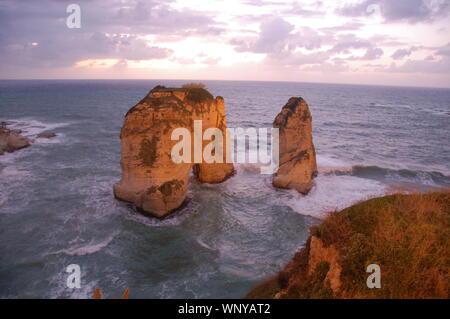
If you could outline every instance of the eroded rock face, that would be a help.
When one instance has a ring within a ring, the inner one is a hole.
[[[13,152],[20,149],[27,147],[31,145],[31,140],[24,136],[20,135],[21,131],[19,130],[11,130],[6,127],[6,123],[2,122],[0,126],[0,155],[2,155],[6,152]]]
[[[120,134],[122,149],[121,159],[122,179],[113,187],[116,198],[133,203],[138,208],[157,217],[163,217],[181,206],[186,199],[190,169],[194,167],[195,174],[201,182],[216,183],[223,181],[233,174],[234,170],[233,165],[225,163],[225,154],[223,163],[175,163],[171,157],[171,149],[179,140],[171,140],[172,131],[177,128],[187,128],[193,137],[194,120],[202,120],[202,127],[203,131],[211,127],[219,128],[225,136],[226,128],[226,121],[224,100],[220,97],[214,98],[207,90],[200,88],[182,89],[158,87],[151,90],[147,96],[128,111]]]
[[[308,274],[312,275],[316,269],[317,265],[321,262],[327,262],[329,265],[329,269],[326,275],[325,280],[329,280],[330,284],[330,288],[335,292],[337,292],[341,286],[341,281],[340,277],[342,270],[340,263],[340,256],[336,248],[332,245],[326,248],[321,239],[315,236],[312,236],[311,239],[309,256],[308,267]]]
[[[279,148],[280,156],[279,167],[273,179],[273,186],[286,189],[296,189],[299,193],[307,194],[313,186],[313,179],[317,174],[316,156],[312,136],[312,117],[307,103],[301,98],[294,97],[289,99],[288,103],[283,107],[281,111],[276,117],[273,124],[273,128],[279,128]]]

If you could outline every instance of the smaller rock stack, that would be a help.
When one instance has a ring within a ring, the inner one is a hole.
[[[273,179],[273,186],[286,189],[294,189],[303,194],[307,194],[313,186],[313,179],[317,174],[316,155],[312,137],[312,117],[308,106],[304,99],[300,97],[292,97],[282,109],[276,117],[273,124],[273,128],[279,128],[279,152],[280,156],[279,167]]]

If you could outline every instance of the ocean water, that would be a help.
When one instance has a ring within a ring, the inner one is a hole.
[[[237,166],[237,175],[221,184],[211,185],[191,181],[189,205],[163,221],[143,216],[127,204],[114,199],[111,186],[120,179],[120,146],[119,133],[125,112],[156,85],[179,86],[184,81],[0,81],[0,121],[12,121],[14,127],[23,129],[30,138],[43,131],[57,132],[57,138],[38,141],[26,149],[0,157],[0,298],[71,298],[90,297],[95,287],[100,287],[106,298],[119,297],[125,288],[130,288],[130,298],[242,298],[252,286],[279,270],[306,241],[309,227],[318,223],[328,212],[343,208],[361,200],[386,194],[399,187],[426,190],[450,187],[450,89],[440,89],[297,83],[218,81],[205,81],[210,92],[225,97],[229,127],[271,127],[273,119],[291,96],[302,96],[310,106],[313,117],[314,141],[318,157],[319,175],[310,194],[303,196],[294,191],[276,190],[271,185],[270,176],[261,175],[246,165]],[[71,264],[81,265],[81,289],[68,289],[66,267]]]

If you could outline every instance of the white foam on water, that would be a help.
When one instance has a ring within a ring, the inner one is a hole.
[[[11,120],[6,120],[8,129],[15,130],[22,130],[21,135],[30,138],[32,142],[31,146],[21,149],[11,153],[7,153],[7,152],[0,156],[0,163],[7,165],[16,162],[18,159],[27,155],[35,151],[40,148],[33,147],[38,145],[55,144],[66,142],[66,135],[62,133],[57,132],[55,137],[49,138],[36,138],[39,133],[52,131],[52,130],[70,125],[70,123],[45,123],[34,119],[24,118]]]
[[[0,175],[3,178],[11,178],[15,180],[20,179],[24,177],[26,177],[30,175],[28,171],[19,169],[15,166],[7,166],[1,170]]]
[[[317,164],[319,173],[327,173],[339,171],[344,172],[349,172],[352,170],[352,166],[349,164],[339,159],[332,155],[324,154],[322,154],[316,156],[317,160]]]
[[[66,141],[66,135],[62,133],[56,133],[58,134],[54,137],[48,138],[36,138],[34,141],[35,144],[60,144]]]
[[[58,128],[63,127],[70,125],[70,123],[45,123],[38,120],[27,118],[20,118],[22,119],[11,120],[7,120],[8,126],[7,124],[8,129],[18,129],[22,130],[21,135],[31,138],[33,138],[40,133],[50,131]]]
[[[92,241],[92,240],[86,245],[80,247],[72,248],[65,249],[50,253],[50,255],[57,254],[61,254],[61,253],[72,256],[82,256],[92,254],[97,252],[108,246],[114,239],[119,233],[120,232],[115,232],[103,240],[98,242]]]
[[[186,205],[186,206],[170,214],[164,219],[159,219],[155,217],[145,215],[142,213],[129,208],[126,211],[125,218],[145,225],[151,227],[177,226],[181,224],[199,211],[199,204],[191,200]]]
[[[23,183],[23,180],[30,179],[34,176],[28,170],[21,169],[16,166],[12,164],[8,164],[5,168],[0,168],[0,205],[4,204],[12,194],[16,191],[17,187]],[[10,210],[4,209],[0,212],[2,214],[9,213]],[[23,204],[23,202],[20,203]]]
[[[387,192],[387,185],[377,181],[351,176],[320,175],[315,180],[315,185],[311,191],[305,196],[299,194],[295,191],[290,191],[291,198],[282,200],[282,204],[287,205],[300,214],[307,215],[322,219],[330,212],[341,210],[354,204],[360,201],[375,197],[384,196]]]

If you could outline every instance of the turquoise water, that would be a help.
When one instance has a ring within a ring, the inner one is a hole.
[[[303,196],[294,192],[273,189],[269,176],[260,175],[245,165],[237,166],[237,175],[222,184],[202,185],[193,180],[190,187],[190,202],[185,208],[162,221],[142,216],[131,207],[112,198],[112,185],[120,179],[120,142],[118,136],[125,112],[156,85],[177,86],[183,81],[0,81],[0,121],[13,121],[13,126],[24,130],[31,137],[42,131],[56,132],[58,137],[48,140],[40,140],[27,149],[0,157],[0,297],[77,298],[90,296],[95,287],[100,287],[105,297],[119,297],[125,288],[130,288],[130,297],[155,298],[235,298],[244,296],[253,285],[281,268],[308,237],[308,228],[319,222],[326,212],[346,207],[357,201],[387,193],[390,186],[413,186],[423,190],[450,186],[450,90],[390,87],[298,83],[205,81],[210,92],[225,97],[229,127],[270,127],[275,116],[290,96],[302,96],[309,103],[313,117],[314,141],[318,155],[319,175],[310,194]],[[81,265],[81,289],[67,289],[65,268],[72,263]]]

